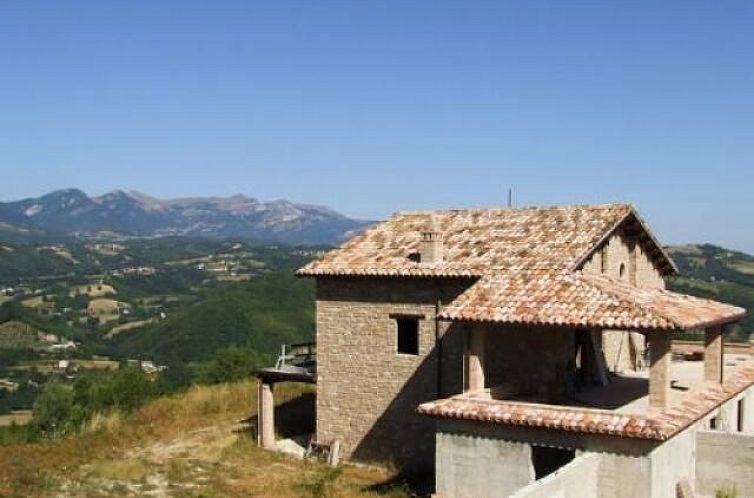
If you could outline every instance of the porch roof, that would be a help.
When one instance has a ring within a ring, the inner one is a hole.
[[[647,330],[676,330],[702,328],[738,320],[746,314],[745,309],[730,305],[664,290],[638,287],[601,275],[578,272],[535,271],[484,276],[444,309],[439,317],[446,320],[522,324]]]
[[[713,382],[706,383],[679,403],[662,411],[643,414],[624,414],[609,410],[487,399],[479,397],[479,393],[467,393],[422,404],[418,408],[418,413],[439,418],[462,420],[513,426],[518,426],[651,440],[666,440],[693,424],[727,401],[754,384],[754,367],[748,366],[734,372],[722,384]]]

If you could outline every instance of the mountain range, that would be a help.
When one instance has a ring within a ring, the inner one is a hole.
[[[39,197],[0,203],[0,225],[7,230],[12,229],[36,231],[51,235],[94,234],[101,232],[113,232],[124,235],[153,237],[162,236],[237,237],[272,243],[303,244],[336,244],[369,225],[369,221],[351,219],[327,207],[294,203],[286,200],[262,201],[240,194],[229,197],[202,197],[162,200],[134,191],[115,191],[92,197],[77,189],[55,190]]]

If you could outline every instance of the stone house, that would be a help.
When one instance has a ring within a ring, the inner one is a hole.
[[[633,207],[621,204],[570,207],[462,210],[398,213],[301,269],[297,274],[316,278],[317,373],[316,439],[339,442],[343,456],[354,460],[390,462],[407,471],[435,471],[437,496],[445,498],[515,496],[603,497],[607,498],[688,496],[727,483],[699,462],[701,457],[715,459],[730,438],[740,438],[738,448],[725,456],[731,469],[750,456],[754,435],[754,360],[723,356],[722,329],[745,315],[744,309],[665,290],[664,278],[677,273],[675,265]],[[686,330],[705,330],[704,362],[672,362],[672,334]],[[753,477],[730,471],[732,484],[754,485]]]

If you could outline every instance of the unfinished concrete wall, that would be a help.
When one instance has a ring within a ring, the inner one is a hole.
[[[469,434],[438,432],[437,437],[437,452],[436,493],[439,498],[493,498],[509,496],[519,489],[534,481],[535,474],[531,457],[531,446],[527,444],[507,441],[501,439],[481,437]]]
[[[522,488],[544,480],[534,481],[534,471],[531,454],[533,446],[551,447],[575,450],[578,461],[590,462],[588,473],[595,473],[599,498],[622,498],[651,497],[651,462],[649,455],[658,446],[653,442],[614,437],[465,421],[449,420],[437,420],[437,462],[436,477],[438,498],[455,498],[471,496],[506,497]],[[501,476],[520,486],[512,491],[512,485],[495,481]],[[498,470],[497,465],[504,461],[512,467]],[[467,494],[464,486],[473,486],[474,493]],[[585,490],[589,490],[592,481],[584,480]],[[595,459],[580,459],[595,454]]]
[[[682,480],[686,480],[693,490],[695,478],[696,436],[699,424],[695,424],[694,426],[684,431],[657,447],[649,456],[651,467],[651,498],[676,498],[676,484]]]
[[[514,493],[510,498],[598,498],[602,497],[599,486],[599,467],[601,455],[596,454],[583,454],[553,473],[528,485]]]
[[[730,434],[720,432],[698,431],[696,439],[696,491],[700,494],[714,497],[716,491],[726,489],[736,489],[738,498],[754,498],[754,435]]]
[[[521,427],[465,421],[439,420],[437,428],[437,491],[440,498],[454,498],[473,496],[506,497],[511,487],[494,481],[500,475],[518,485],[523,482],[525,489],[516,492],[533,492],[532,496],[582,496],[570,493],[571,483],[570,464],[562,467],[563,474],[560,480],[553,473],[537,481],[524,482],[527,476],[533,476],[531,450],[533,446],[555,447],[576,450],[576,462],[582,462],[584,475],[583,496],[590,497],[592,486],[595,481],[599,498],[676,498],[676,484],[684,478],[693,489],[701,465],[697,460],[697,432],[704,422],[700,421],[667,441],[660,442]],[[563,484],[564,495],[548,495],[546,491],[558,491],[557,483]],[[497,465],[503,462],[509,467],[498,469]],[[473,489],[474,493],[466,495],[464,489]],[[493,481],[488,487],[484,482]],[[496,477],[484,477],[485,473]],[[724,456],[717,455],[724,462]],[[471,482],[480,480],[483,484]],[[597,458],[585,458],[593,455]]]
[[[742,425],[744,433],[754,435],[754,388],[749,388],[741,396],[744,402],[743,409],[744,410],[743,417],[743,423]]]
[[[706,415],[700,426],[705,430],[735,434],[745,434],[754,435],[754,388],[750,387],[737,395]],[[714,419],[714,428],[712,422]]]
[[[463,364],[463,332],[441,321],[438,331],[443,343],[442,376],[443,392],[438,392],[438,347],[435,337],[435,314],[437,299],[446,304],[470,284],[469,280],[440,282],[423,279],[372,279],[320,278],[317,282],[317,297],[316,308],[318,363],[317,399],[317,438],[322,441],[340,440],[344,456],[366,461],[385,461],[394,463],[401,467],[418,466],[432,467],[434,450],[434,425],[432,420],[416,413],[417,404],[459,392],[462,386]],[[402,354],[397,351],[397,316],[419,317],[418,355]]]
[[[651,461],[644,455],[635,455],[601,451],[598,472],[599,498],[628,498],[643,497],[652,498],[651,493],[652,486],[651,481]]]

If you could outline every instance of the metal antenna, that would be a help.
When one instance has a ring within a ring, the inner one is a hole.
[[[508,203],[507,201],[508,208],[511,208],[512,206],[512,188],[509,188],[508,191]]]

